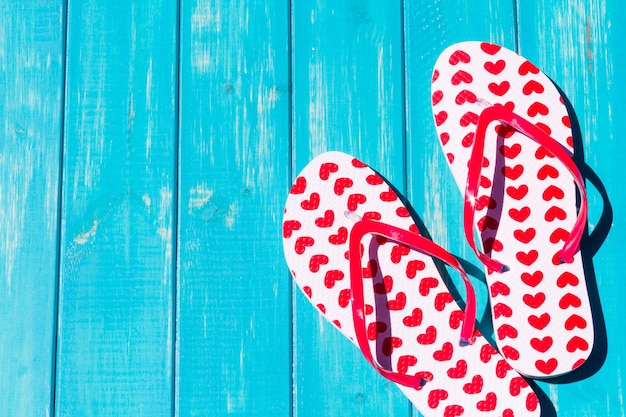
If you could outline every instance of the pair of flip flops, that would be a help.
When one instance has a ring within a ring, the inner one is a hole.
[[[579,244],[586,222],[587,204],[583,178],[572,160],[573,152],[572,134],[565,102],[552,82],[528,60],[498,45],[467,41],[447,48],[437,60],[432,80],[432,99],[434,119],[441,144],[455,179],[465,198],[463,210],[465,238],[485,267],[497,350],[474,328],[476,307],[472,284],[455,258],[442,248],[421,235],[408,209],[390,184],[366,164],[347,154],[332,151],[318,156],[304,168],[293,184],[285,207],[283,226],[284,253],[294,279],[314,306],[363,352],[364,357],[378,372],[395,383],[426,417],[473,415],[506,416],[541,415],[537,396],[522,375],[533,379],[559,376],[577,368],[589,357],[593,343],[593,326]],[[462,276],[466,294],[464,308],[459,307],[443,279],[435,260],[451,267]]]

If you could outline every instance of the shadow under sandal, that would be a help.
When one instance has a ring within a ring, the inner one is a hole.
[[[408,210],[388,183],[374,171],[356,158],[340,152],[327,152],[312,160],[298,176],[287,199],[283,222],[283,245],[287,263],[297,284],[315,308],[341,332],[359,347],[365,358],[381,375],[395,383],[425,417],[476,416],[540,416],[540,406],[536,395],[528,384],[474,328],[476,309],[471,283],[454,257],[420,234]],[[458,306],[442,278],[432,257],[442,260],[462,275],[466,288],[467,307],[464,311]]]
[[[563,98],[551,80],[534,65],[514,52],[497,45],[478,42],[461,42],[445,49],[436,62],[432,80],[432,99],[434,119],[441,144],[457,184],[465,194],[464,213],[464,232],[469,244],[485,267],[497,347],[515,370],[531,378],[553,377],[567,373],[583,364],[591,353],[594,335],[591,311],[579,245],[587,220],[587,200],[584,181],[573,160],[573,140],[569,117]],[[475,243],[474,230],[478,231],[482,249]]]

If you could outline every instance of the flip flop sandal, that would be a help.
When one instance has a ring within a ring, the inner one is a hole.
[[[594,336],[592,319],[579,243],[587,221],[587,200],[583,178],[573,161],[573,142],[569,116],[563,98],[551,80],[534,65],[514,52],[494,44],[475,42],[462,42],[448,47],[436,61],[432,84],[432,103],[436,129],[457,185],[465,193],[464,212],[464,233],[470,245],[486,268],[494,330],[498,348],[516,370],[524,375],[535,378],[558,376],[579,367],[590,355]],[[476,248],[474,228],[478,231],[483,249]],[[580,202],[577,212],[577,197]]]
[[[338,152],[328,152],[311,161],[296,179],[286,203],[283,224],[283,245],[287,263],[295,280],[310,302],[341,332],[359,347],[368,362],[381,374],[396,384],[424,416],[533,416],[541,414],[536,394],[527,383],[474,328],[476,308],[474,295],[470,282],[462,268],[453,256],[420,234],[409,212],[396,193],[385,180],[365,164],[351,156]],[[467,306],[465,312],[456,304],[432,258],[441,260],[461,273],[466,286]]]

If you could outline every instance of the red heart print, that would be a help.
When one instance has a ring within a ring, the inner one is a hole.
[[[536,126],[542,130],[547,134],[549,135],[551,134],[551,130],[550,127],[542,123],[538,122],[537,124],[536,122]]]
[[[525,62],[521,64],[518,70],[518,73],[523,76],[529,74],[527,73],[537,74],[539,73],[539,69],[529,61],[526,60]]]
[[[382,347],[382,351],[384,355],[389,356],[393,353],[393,349],[401,347],[403,343],[402,339],[395,337],[391,336],[393,337],[388,337],[383,340]]]
[[[410,248],[406,246],[402,245],[396,245],[392,248],[390,260],[395,264],[401,263],[402,257],[408,255],[410,252]]]
[[[529,207],[525,206],[520,209],[511,208],[508,213],[511,219],[521,223],[527,219],[531,213],[531,211]]]
[[[540,271],[535,271],[535,272],[531,274],[526,272],[522,273],[521,276],[521,280],[527,285],[533,287],[535,287],[542,281],[543,277],[543,273]]]
[[[587,327],[587,323],[585,319],[580,316],[576,314],[573,314],[566,320],[565,325],[565,329],[568,330],[573,330],[574,328],[578,328],[583,329]]]
[[[366,182],[371,185],[378,185],[383,184],[384,181],[378,174],[374,173],[375,174],[371,174],[366,177]]]
[[[383,277],[383,282],[381,283],[376,283],[374,286],[374,292],[377,294],[386,294],[390,293],[393,287],[393,279],[391,276],[387,275]]]
[[[447,370],[447,374],[450,378],[455,379],[459,379],[465,377],[465,376],[467,372],[467,364],[465,360],[462,359],[457,361],[456,367],[452,367]]]
[[[321,312],[325,314],[326,313],[326,309],[324,305],[324,304],[319,303],[321,304],[317,304],[316,306]]]
[[[356,211],[358,207],[359,204],[364,204],[367,200],[367,198],[362,194],[351,194],[348,199],[347,206],[348,210],[352,211]]]
[[[499,225],[498,221],[494,218],[489,216],[485,216],[479,220],[477,224],[478,229],[482,232],[485,230],[497,230],[497,229]]]
[[[444,145],[449,141],[450,137],[448,133],[444,132],[440,134],[440,139],[443,145]]]
[[[421,378],[427,382],[431,382],[433,379],[433,374],[430,372],[426,371],[416,372],[415,376]],[[423,387],[417,387],[414,389],[419,390]]]
[[[476,95],[470,91],[464,89],[464,90],[458,93],[455,99],[455,103],[458,105],[461,105],[467,102],[470,103],[476,103],[477,99]]]
[[[473,77],[468,73],[462,70],[459,70],[453,75],[451,79],[451,83],[456,86],[462,83],[466,83],[468,84],[472,83],[473,79]]]
[[[397,366],[397,372],[401,374],[406,374],[408,370],[408,368],[417,364],[417,359],[415,356],[409,355],[403,355],[398,359]]]
[[[511,146],[504,145],[500,146],[499,150],[502,155],[509,159],[513,159],[517,157],[521,151],[521,145],[518,143],[516,143]]]
[[[548,350],[549,350],[553,343],[553,339],[549,336],[547,336],[541,339],[537,338],[533,338],[530,340],[530,344],[533,348],[534,349],[539,352],[544,353]]]
[[[405,316],[403,319],[403,324],[408,327],[415,327],[419,326],[422,322],[423,317],[423,313],[421,309],[419,307],[414,309],[413,310],[410,316]]]
[[[303,177],[298,177],[292,187],[290,191],[290,194],[301,194],[305,191],[307,183],[306,184],[306,179]]]
[[[373,211],[369,211],[363,214],[363,219],[374,220],[380,220],[382,217],[380,213],[378,212]]]
[[[587,342],[585,340],[578,336],[573,336],[568,342],[566,347],[568,351],[568,352],[572,353],[578,350],[584,351],[588,350],[589,346]]]
[[[439,284],[439,280],[435,278],[431,277],[428,277],[421,279],[419,286],[419,293],[423,296],[428,296],[430,289],[436,288]]]
[[[517,396],[521,393],[521,389],[527,387],[528,387],[528,383],[521,377],[515,377],[511,379],[509,388],[509,392],[510,392],[512,396]]]
[[[511,317],[512,315],[512,309],[507,305],[503,303],[497,303],[493,308],[494,314],[494,318],[505,317]]]
[[[342,226],[338,229],[337,234],[331,234],[328,239],[330,244],[337,245],[342,244],[346,242],[347,241],[348,233],[347,228]]]
[[[544,312],[541,316],[531,315],[527,319],[530,325],[535,328],[539,330],[541,330],[545,328],[549,323],[551,318],[549,314]]]
[[[332,323],[339,328],[341,328],[341,324],[339,320],[333,320]]]
[[[490,287],[491,296],[494,297],[501,294],[501,295],[508,296],[510,293],[510,288],[504,283],[499,281],[495,281],[497,282],[492,283]]]
[[[534,102],[528,109],[527,112],[528,116],[533,117],[535,117],[537,114],[546,115],[549,113],[549,110],[547,106],[546,106],[542,103],[538,102]]]
[[[506,65],[505,61],[503,60],[498,60],[495,62],[491,62],[489,61],[485,62],[484,67],[489,73],[496,75],[503,71]]]
[[[456,50],[450,57],[448,62],[452,65],[456,65],[460,62],[465,63],[469,63],[470,61],[470,56],[464,51],[460,50]]]
[[[540,168],[537,174],[537,178],[541,180],[544,180],[549,177],[552,178],[556,178],[560,175],[559,174],[558,170],[554,167],[548,164],[546,164]]]
[[[397,292],[395,299],[388,300],[387,302],[387,306],[389,310],[391,310],[395,311],[404,309],[404,308],[406,304],[406,297],[405,293],[401,292],[399,292],[398,294]]]
[[[324,281],[326,288],[331,289],[334,287],[336,281],[342,280],[344,278],[344,274],[342,271],[338,270],[330,270],[326,272]]]
[[[390,188],[389,190],[384,192],[380,193],[380,199],[385,202],[389,202],[397,200],[398,197],[397,196]]]
[[[499,84],[494,82],[488,84],[488,88],[494,95],[499,96],[503,96],[508,91],[510,87],[510,83],[508,81],[504,81],[500,83]]]
[[[430,408],[434,409],[438,407],[440,402],[440,401],[444,400],[448,398],[448,392],[442,389],[435,389],[430,392],[428,398],[428,404]]]
[[[320,201],[320,197],[318,193],[314,192],[310,195],[309,200],[305,200],[301,202],[301,207],[305,210],[315,210],[318,208]]]
[[[571,128],[571,124],[569,116],[568,117],[567,115],[562,117],[562,121],[563,125],[567,127],[567,128]]]
[[[542,292],[540,292],[535,295],[527,294],[526,293],[523,297],[523,302],[528,306],[535,309],[539,308],[544,302],[545,300],[545,294]]]
[[[453,345],[449,342],[445,342],[440,350],[435,351],[433,354],[433,358],[438,361],[447,361],[451,359],[453,352]]]
[[[367,336],[368,340],[376,340],[378,335],[379,334],[384,333],[387,329],[387,324],[383,322],[377,321],[369,324],[368,327],[367,332]]]
[[[476,125],[479,117],[478,114],[474,113],[475,112],[467,111],[461,118],[459,124],[464,127],[468,126],[472,124]]]
[[[538,256],[538,252],[536,250],[532,250],[528,252],[526,252],[520,251],[516,253],[516,257],[518,261],[527,266],[531,265],[537,260]]]
[[[563,310],[573,306],[577,308],[581,306],[581,302],[580,298],[575,295],[571,293],[568,293],[562,297],[559,302],[559,307]]]
[[[563,288],[567,286],[567,285],[576,286],[579,284],[579,280],[575,275],[570,272],[566,271],[566,272],[562,273],[557,280],[557,285],[559,288]]]
[[[290,238],[292,235],[293,231],[297,231],[301,228],[301,224],[299,221],[295,220],[288,220],[283,223],[283,237],[286,238]]]
[[[514,180],[518,179],[523,173],[524,172],[524,168],[522,165],[518,164],[513,167],[506,166],[502,168],[502,172],[505,177]]]
[[[367,265],[364,269],[363,267],[363,273],[362,271],[363,278],[371,278],[377,275],[378,269],[378,263],[373,259],[368,261]]]
[[[539,160],[540,160],[546,157],[553,158],[554,158],[554,155],[545,148],[543,147],[539,147],[535,153],[535,158]]]
[[[351,162],[352,165],[356,168],[366,168],[367,166],[366,164],[362,162],[355,158],[353,158]]]
[[[368,315],[372,314],[374,310],[372,305],[366,304],[365,307],[365,314]]]
[[[312,289],[308,286],[304,286],[303,288],[302,286],[302,291],[306,294],[308,298],[311,298],[312,296]]]
[[[406,272],[406,274],[409,279],[412,279],[416,277],[418,271],[421,271],[425,269],[425,264],[423,261],[419,260],[412,260],[407,263]]]
[[[434,116],[435,118],[435,120],[436,126],[440,126],[446,121],[448,116],[447,112],[443,111],[441,111]]]
[[[480,187],[485,188],[489,188],[491,185],[491,181],[486,177],[481,175],[479,183]]]
[[[529,95],[533,93],[537,93],[539,94],[543,93],[544,89],[543,85],[538,82],[534,80],[529,80],[524,86],[522,90],[524,94],[525,95]]]
[[[524,197],[525,197],[528,192],[528,186],[523,184],[518,187],[516,187],[510,186],[506,188],[506,193],[512,198],[519,201],[520,200]]]
[[[492,251],[496,252],[500,252],[503,248],[503,247],[502,243],[498,240],[492,237],[490,237],[483,242],[483,247],[484,249],[487,254],[491,253]]]
[[[501,48],[501,46],[485,42],[482,42],[480,46],[481,50],[490,55],[493,55],[497,53]]]
[[[481,347],[480,358],[482,363],[488,363],[493,355],[497,354],[497,352],[490,344],[486,344]]]
[[[562,264],[572,264],[574,261],[574,256],[572,256],[567,259],[563,259],[561,255],[562,255],[562,251],[560,250],[553,255],[552,260],[552,264],[556,266],[558,266]]]
[[[437,335],[437,331],[435,327],[433,326],[428,326],[425,332],[426,333],[421,334],[417,336],[417,342],[422,345],[429,345],[434,343],[436,339]]]
[[[535,367],[541,372],[547,375],[553,372],[556,368],[558,364],[558,360],[554,358],[550,358],[548,361],[538,360],[535,363]]]
[[[452,311],[449,318],[449,322],[450,328],[454,329],[458,329],[464,317],[464,313],[460,310],[454,310],[456,311]]]
[[[343,177],[341,178],[336,179],[334,186],[334,190],[335,194],[339,196],[343,195],[345,189],[353,186],[353,182],[352,179]]]
[[[534,392],[532,392],[527,395],[526,406],[527,410],[531,411],[531,412],[536,410],[539,401],[538,398]]]
[[[496,376],[501,379],[505,377],[506,377],[507,373],[513,368],[503,359],[500,359],[496,365]]]
[[[486,396],[484,400],[478,402],[477,405],[477,409],[480,411],[491,411],[495,409],[497,404],[497,397],[495,393],[491,392],[489,392]]]
[[[564,193],[562,189],[556,186],[552,185],[551,185],[545,189],[542,195],[543,200],[545,201],[549,201],[554,198],[559,200],[563,198],[564,197]]]
[[[516,349],[512,347],[507,345],[502,347],[502,352],[503,356],[507,359],[514,360],[518,360],[519,358],[519,353]]]
[[[444,310],[447,303],[450,303],[454,301],[454,300],[452,296],[449,292],[447,293],[440,293],[436,295],[435,300],[434,306],[437,311],[442,311]]]
[[[517,330],[512,326],[508,324],[502,324],[497,330],[497,335],[499,340],[503,340],[507,338],[517,338],[518,334]]]
[[[310,271],[314,273],[318,272],[320,268],[321,265],[325,265],[328,263],[329,259],[326,255],[320,254],[316,254],[318,255],[314,255],[310,258],[309,267]]]
[[[331,227],[333,225],[334,219],[334,212],[331,210],[326,210],[324,214],[324,216],[320,217],[315,220],[315,223],[318,227],[323,228]]]
[[[432,77],[431,82],[433,82],[437,80],[439,76],[440,75],[438,70],[435,69],[433,72],[433,73]]]
[[[308,236],[301,236],[296,240],[295,245],[295,252],[298,254],[303,254],[308,246],[309,247],[310,247],[314,245],[314,239]]]
[[[496,125],[495,130],[498,136],[504,138],[508,138],[512,136],[516,131],[516,129],[511,126],[507,125],[500,124]]]
[[[526,244],[533,240],[534,236],[535,238],[536,233],[535,229],[531,227],[525,230],[518,229],[514,231],[514,237],[520,242]]]
[[[474,141],[474,132],[468,132],[463,138],[461,143],[463,147],[468,148],[472,146]]]
[[[398,207],[396,210],[396,215],[399,217],[404,218],[409,217],[411,216],[408,210],[404,207]]]
[[[470,383],[466,383],[463,387],[463,391],[468,394],[477,394],[481,392],[483,387],[483,378],[479,375],[475,375]]]
[[[351,296],[351,292],[350,289],[344,289],[340,291],[338,298],[338,304],[341,308],[345,308],[349,305]]]
[[[440,102],[443,97],[443,92],[439,90],[434,92],[433,93],[431,97],[433,107],[434,106],[435,106]]]
[[[320,179],[324,181],[328,179],[331,173],[334,173],[338,171],[338,165],[334,163],[330,162],[326,163],[324,163],[320,166],[319,175]]]
[[[464,413],[464,409],[462,406],[454,404],[454,405],[447,405],[444,411],[444,417],[456,417],[460,416]]]
[[[481,211],[482,210],[486,207],[490,209],[493,209],[497,207],[497,203],[495,199],[489,196],[485,195],[482,196],[476,199],[475,203],[475,207],[477,211]]]

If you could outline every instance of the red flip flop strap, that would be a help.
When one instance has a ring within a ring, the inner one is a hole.
[[[439,259],[456,269],[461,275],[465,283],[467,300],[461,332],[461,345],[473,344],[474,328],[476,313],[476,303],[474,291],[470,281],[459,262],[449,253],[444,249],[418,234],[386,224],[366,219],[362,219],[356,222],[351,230],[349,244],[351,299],[353,318],[357,340],[360,349],[367,360],[376,370],[389,380],[402,385],[417,388],[423,386],[425,382],[421,377],[402,374],[382,368],[373,357],[367,336],[365,313],[363,278],[363,271],[361,263],[361,241],[364,235],[369,234],[379,235],[391,240],[410,247],[422,253]]]
[[[473,231],[473,222],[476,209],[475,204],[477,197],[484,153],[485,137],[488,125],[494,121],[499,121],[507,124],[545,148],[559,160],[565,166],[572,176],[580,194],[580,208],[574,225],[564,245],[560,255],[561,262],[568,262],[578,250],[580,241],[587,221],[588,204],[584,181],[581,174],[569,153],[563,146],[544,131],[526,119],[514,113],[503,106],[496,104],[485,108],[480,114],[476,129],[469,165],[468,175],[465,193],[464,212],[464,230],[467,240],[478,257],[489,269],[502,273],[506,268],[503,264],[493,259],[477,249]]]

